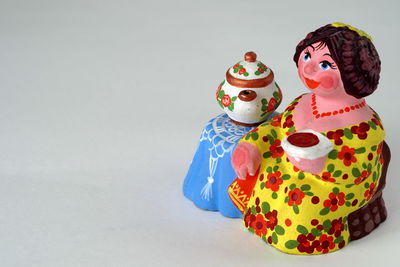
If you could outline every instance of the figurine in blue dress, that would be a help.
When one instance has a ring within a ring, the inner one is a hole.
[[[219,86],[216,93],[216,100],[226,113],[211,119],[202,132],[197,150],[195,154],[184,182],[183,189],[184,195],[191,200],[199,207],[206,210],[219,211],[225,216],[235,218],[243,217],[241,213],[232,203],[228,195],[227,188],[237,176],[231,165],[232,152],[241,138],[259,124],[273,117],[282,99],[282,93],[274,79],[274,75],[271,69],[256,59],[257,55],[253,52],[247,52],[243,60],[228,69],[225,80]]]

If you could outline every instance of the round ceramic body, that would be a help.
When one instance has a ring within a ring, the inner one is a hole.
[[[224,110],[227,115],[234,121],[240,124],[255,125],[265,120],[274,112],[281,102],[282,98],[282,93],[274,79],[273,71],[256,59],[256,54],[248,51],[245,55],[245,60],[239,62],[229,69],[226,74],[226,78],[217,89],[216,96],[217,101]]]
[[[241,88],[231,85],[225,79],[221,84],[217,93],[217,100],[228,116],[236,122],[247,124],[255,124],[264,121],[268,116],[274,112],[281,101],[282,95],[278,85],[273,81],[268,86],[259,88]],[[256,92],[256,97],[250,101],[244,101],[239,98],[240,92],[250,90]]]

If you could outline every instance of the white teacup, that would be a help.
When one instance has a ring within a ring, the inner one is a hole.
[[[321,134],[313,130],[309,129],[305,129],[292,134],[282,140],[282,147],[285,151],[289,159],[295,166],[304,171],[309,172],[313,174],[318,174],[323,170],[325,163],[327,154],[333,149],[333,144],[328,138]]]

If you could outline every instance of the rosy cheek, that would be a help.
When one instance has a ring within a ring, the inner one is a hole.
[[[303,62],[300,63],[299,61],[298,66],[298,74],[301,79],[303,79],[304,74],[303,67],[304,69]]]
[[[322,75],[319,80],[320,82],[320,86],[324,89],[328,91],[336,89],[336,88],[338,85],[338,78],[336,75],[328,74],[324,74],[326,75]]]

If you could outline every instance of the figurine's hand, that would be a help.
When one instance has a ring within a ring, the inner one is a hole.
[[[245,180],[248,173],[251,177],[255,175],[261,163],[261,155],[259,151],[255,146],[245,142],[239,144],[234,151],[232,157],[232,165],[237,175],[241,179]]]

